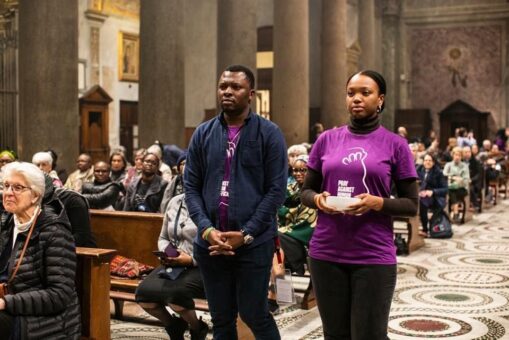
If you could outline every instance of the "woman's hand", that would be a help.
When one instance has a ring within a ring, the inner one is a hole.
[[[175,257],[171,257],[161,258],[161,263],[166,266],[182,266],[189,267],[193,266],[193,261],[191,256],[182,250],[181,249],[177,249],[178,253],[179,251],[179,256]]]
[[[383,206],[383,198],[378,196],[370,195],[372,194],[363,193],[355,197],[361,199],[361,201],[353,204],[348,207],[344,212],[345,214],[352,215],[361,215],[371,210],[380,211]]]
[[[340,211],[326,204],[326,197],[331,196],[329,195],[331,194],[326,191],[323,192],[315,195],[314,198],[315,205],[319,208],[318,209],[328,214],[338,214],[343,212],[341,211]]]

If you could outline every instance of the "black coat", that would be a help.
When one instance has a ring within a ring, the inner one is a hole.
[[[87,200],[89,204],[91,209],[102,209],[106,208],[110,206],[114,207],[119,197],[121,189],[121,185],[115,182],[110,182],[102,184],[95,183],[85,183],[82,188],[82,194]]]
[[[445,207],[446,203],[446,196],[448,192],[448,185],[447,178],[443,174],[442,170],[436,165],[432,168],[430,170],[426,179],[425,178],[425,167],[421,165],[417,168],[417,172],[419,179],[420,184],[419,191],[426,190],[432,190],[433,192],[432,198],[433,198],[435,205],[441,208]]]
[[[57,200],[53,200],[44,206],[29,242],[25,255],[13,282],[9,285],[10,293],[4,297],[7,312],[20,319],[20,325],[26,335],[26,339],[80,339],[80,310],[75,287],[76,258],[74,242],[70,225],[61,203]],[[0,228],[0,254],[12,245],[9,241],[15,227],[12,215],[5,212],[2,217],[2,224]],[[29,231],[19,234],[10,256],[9,267],[9,277],[14,269]]]
[[[164,192],[168,184],[161,176],[155,175],[145,195],[145,204],[146,212],[160,212],[160,207]],[[138,189],[138,186],[141,181],[141,177],[137,177],[129,186],[125,198],[123,210],[126,211],[139,211],[135,200],[135,196]]]

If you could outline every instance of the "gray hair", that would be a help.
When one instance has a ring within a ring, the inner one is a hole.
[[[48,152],[38,152],[34,154],[32,158],[32,162],[33,164],[37,164],[41,162],[46,162],[50,164],[50,166],[53,162],[53,159],[50,153]]]
[[[161,160],[162,156],[162,151],[160,146],[155,144],[153,145],[152,145],[146,150],[148,154],[149,153],[154,154]]]
[[[7,163],[2,169],[3,180],[7,179],[15,175],[19,175],[23,177],[31,189],[38,197],[36,204],[40,204],[43,198],[45,191],[45,180],[43,172],[39,168],[33,164],[26,162],[16,162]]]
[[[308,154],[307,149],[304,145],[300,144],[296,144],[291,146],[290,146],[287,151],[288,155],[295,153],[300,155],[304,154]]]

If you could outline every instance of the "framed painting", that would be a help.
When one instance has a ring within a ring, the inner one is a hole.
[[[119,35],[118,67],[119,73],[119,80],[123,81],[127,81],[136,82],[139,80],[139,36],[131,33],[120,32]]]

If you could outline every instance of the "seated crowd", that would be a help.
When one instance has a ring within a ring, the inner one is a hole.
[[[68,176],[57,168],[57,154],[51,150],[38,152],[32,156],[32,164],[17,161],[15,153],[7,150],[0,152],[0,194],[24,198],[27,204],[22,206],[17,200],[6,206],[0,206],[1,220],[0,239],[12,240],[17,230],[24,231],[30,228],[44,239],[52,240],[48,246],[63,249],[66,261],[55,261],[55,258],[37,259],[38,252],[32,260],[45,262],[47,272],[53,265],[61,274],[54,277],[48,274],[45,280],[35,283],[35,290],[25,297],[22,292],[26,288],[20,280],[11,280],[17,292],[15,297],[6,298],[4,305],[0,304],[0,330],[17,334],[23,330],[34,330],[42,324],[45,318],[23,301],[27,298],[38,299],[58,309],[62,318],[75,317],[77,300],[74,286],[75,246],[95,247],[95,241],[91,231],[88,209],[117,210],[141,212],[162,213],[164,218],[157,246],[161,262],[140,284],[136,292],[136,300],[142,308],[161,321],[172,339],[181,339],[188,328],[192,339],[205,339],[209,327],[196,316],[193,298],[205,298],[203,283],[193,255],[193,243],[197,230],[189,216],[184,197],[183,174],[186,162],[186,154],[184,150],[166,149],[157,143],[146,149],[134,151],[134,165],[130,165],[123,151],[114,150],[108,160],[98,160],[93,164],[91,155],[79,154],[76,163],[76,170]],[[484,140],[479,148],[472,133],[460,128],[456,136],[449,139],[445,150],[440,150],[434,132],[425,138],[409,143],[415,162],[419,179],[421,236],[429,236],[429,214],[449,207],[453,221],[457,223],[465,212],[465,199],[469,197],[472,209],[480,212],[483,197],[490,202],[497,193],[490,190],[490,183],[504,180],[508,174],[508,145],[509,127],[498,132],[496,141]],[[286,199],[278,211],[279,238],[285,267],[295,274],[304,275],[307,271],[307,251],[317,218],[317,210],[302,205],[300,195],[307,169],[309,144],[299,144],[288,147],[288,175]],[[41,329],[46,334],[75,338],[78,331],[75,322],[68,322],[66,327]],[[17,252],[0,250],[0,277],[7,278],[7,264],[12,256],[20,256]],[[30,277],[29,266],[20,268],[17,278]],[[273,289],[269,295],[272,311],[278,309]],[[27,209],[36,217],[32,220],[25,219]],[[407,130],[400,128],[397,132],[405,139]],[[170,306],[179,316],[170,314],[165,306]],[[22,248],[24,239],[20,238],[15,246]],[[59,294],[58,304],[54,303],[52,294]],[[174,164],[165,164],[169,158]],[[173,152],[169,157],[164,151]],[[27,323],[24,329],[20,322]],[[23,315],[21,319],[12,316]]]

